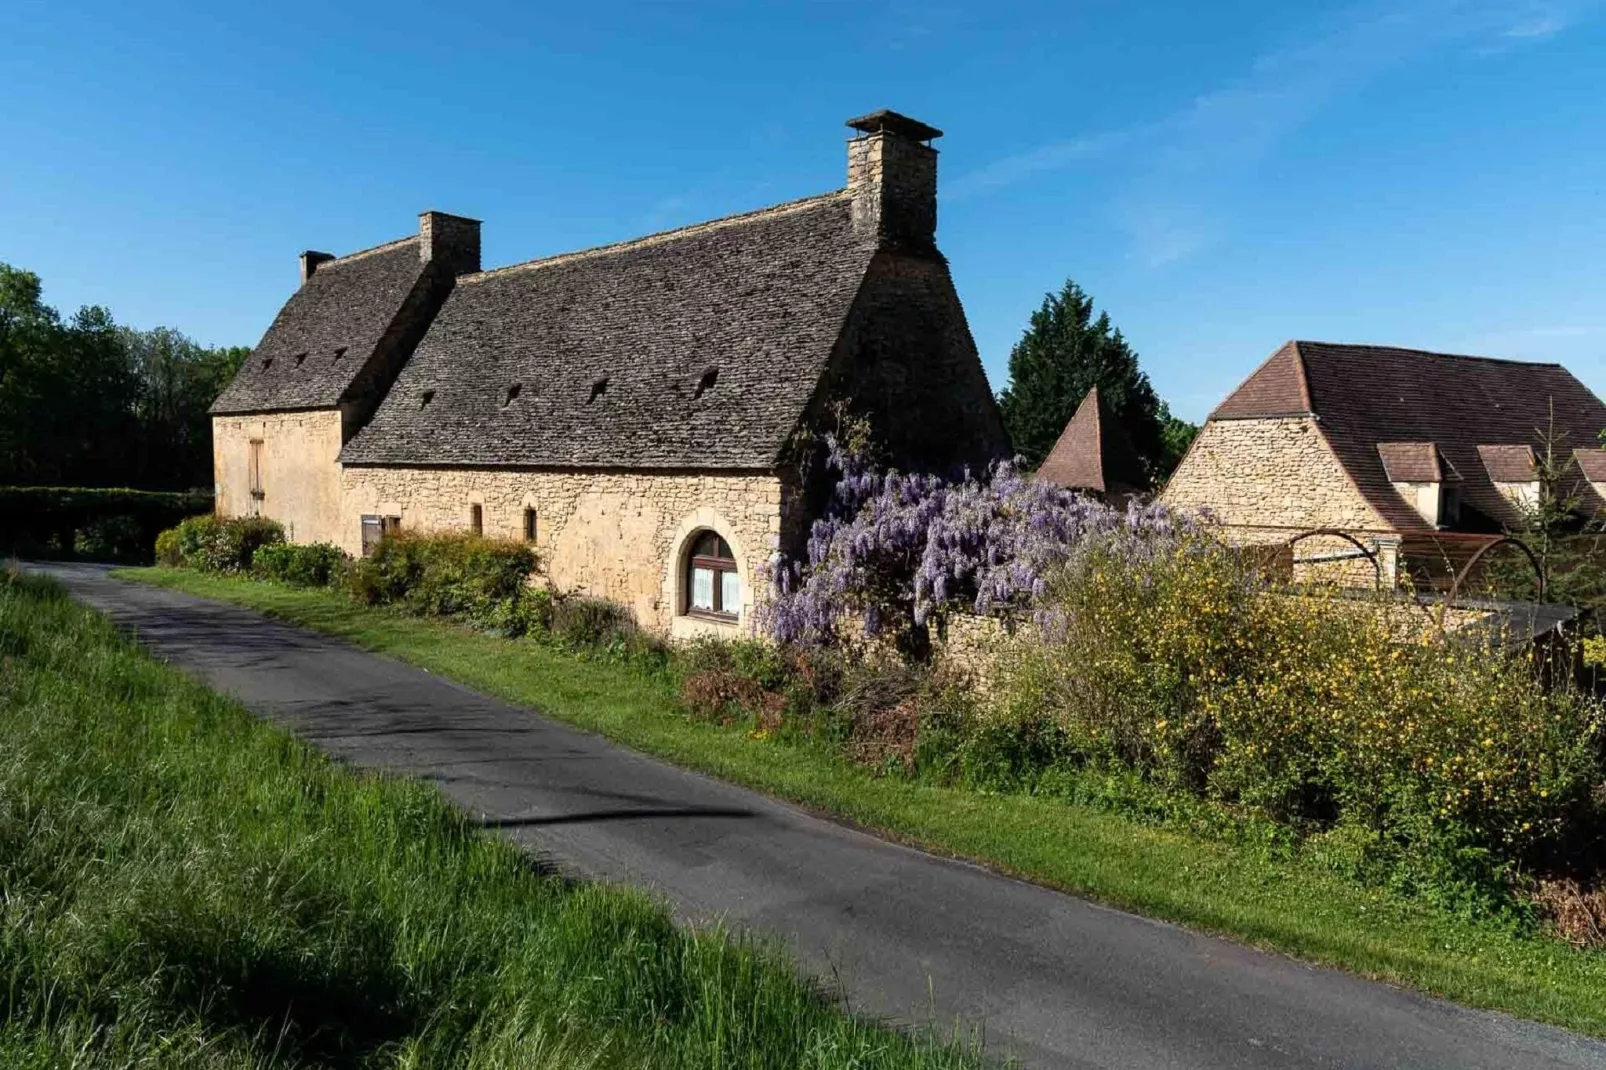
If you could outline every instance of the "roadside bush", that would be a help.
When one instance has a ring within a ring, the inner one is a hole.
[[[515,612],[510,605],[521,597],[538,564],[535,552],[525,543],[490,539],[467,533],[403,534],[382,539],[371,556],[356,563],[347,574],[347,590],[359,601],[369,604],[400,604],[416,615],[457,616],[487,620]]]
[[[1502,885],[1514,868],[1575,863],[1580,833],[1606,817],[1592,789],[1606,780],[1600,704],[1572,689],[1544,690],[1525,654],[1466,641],[1404,638],[1396,610],[1327,591],[1292,595],[1267,589],[1239,557],[1222,548],[1183,545],[1142,559],[1100,550],[1069,563],[1050,587],[1043,642],[1019,644],[1002,668],[1000,693],[975,734],[1018,741],[1015,774],[1034,776],[1055,765],[1070,770],[1133,770],[1164,791],[1202,797],[1321,836],[1324,854],[1370,877],[1449,898],[1478,897]]]
[[[230,573],[250,572],[256,552],[260,547],[284,544],[284,530],[277,522],[263,518],[219,518],[210,514],[184,519],[177,527],[158,534],[155,545],[158,558],[165,564],[179,565],[207,572]]]
[[[253,572],[262,577],[295,586],[308,587],[328,587],[342,578],[349,561],[347,555],[339,547],[326,543],[302,545],[287,543],[262,546],[253,556]]]

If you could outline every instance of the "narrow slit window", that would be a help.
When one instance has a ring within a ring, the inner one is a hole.
[[[265,497],[262,478],[262,466],[263,440],[259,439],[251,439],[249,443],[248,456],[248,482],[250,494],[254,500],[259,501]]]
[[[477,503],[470,505],[470,528],[473,533],[477,535],[483,534],[483,506]]]
[[[536,510],[532,507],[526,507],[523,512],[523,535],[526,542],[534,543],[537,538],[537,517]]]

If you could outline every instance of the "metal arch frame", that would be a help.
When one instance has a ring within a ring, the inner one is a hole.
[[[1499,536],[1478,548],[1454,577],[1439,610],[1438,619],[1438,629],[1443,635],[1446,612],[1458,594],[1461,585],[1485,554],[1503,545],[1513,545],[1520,549],[1531,565],[1537,580],[1537,597],[1540,602],[1545,601],[1547,581],[1543,568],[1531,548],[1519,540],[1509,536]]]
[[[1290,550],[1299,542],[1311,537],[1322,536],[1338,537],[1355,546],[1372,565],[1374,570],[1374,589],[1381,589],[1382,585],[1381,565],[1375,549],[1369,549],[1349,532],[1332,528],[1317,528],[1300,532],[1288,540],[1285,544]]]

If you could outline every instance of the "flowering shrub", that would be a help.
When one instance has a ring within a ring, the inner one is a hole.
[[[1068,768],[1135,770],[1164,790],[1204,797],[1323,836],[1326,853],[1425,887],[1486,886],[1509,863],[1555,860],[1574,835],[1606,817],[1592,791],[1606,780],[1600,705],[1571,690],[1544,691],[1524,653],[1430,637],[1403,643],[1397,617],[1382,606],[1320,591],[1293,595],[1266,588],[1238,556],[1220,546],[1190,546],[1187,540],[1142,562],[1102,547],[1065,563],[1044,599],[1056,611],[1057,627],[1043,641],[1017,645],[1004,669],[990,729],[1052,737],[1042,761]]]
[[[1096,545],[1141,559],[1175,543],[1198,525],[1159,505],[1134,506],[1123,512],[1046,482],[1025,477],[1008,464],[999,464],[987,477],[949,481],[936,476],[880,471],[868,463],[863,452],[845,448],[837,437],[827,437],[828,469],[835,481],[826,514],[812,525],[804,562],[771,562],[772,595],[762,618],[770,634],[781,642],[830,643],[845,619],[857,616],[867,637],[919,629],[957,608],[983,615],[1021,612],[1045,592],[1050,570]]]

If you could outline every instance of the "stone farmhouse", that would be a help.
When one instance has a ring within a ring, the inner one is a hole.
[[[886,110],[849,121],[847,186],[835,192],[608,246],[482,271],[479,221],[438,212],[422,213],[418,234],[342,257],[309,251],[301,256],[301,283],[212,411],[217,507],[222,516],[262,515],[282,522],[295,542],[332,542],[357,555],[390,531],[464,530],[533,542],[553,585],[623,602],[649,628],[678,637],[748,630],[770,555],[798,550],[822,501],[820,436],[840,403],[867,419],[894,462],[907,469],[979,468],[1009,453],[1008,441],[945,261],[936,244],[936,129]]]
[[[1566,449],[1555,460],[1567,460],[1587,508],[1599,509],[1606,486],[1606,455],[1596,438],[1606,427],[1606,406],[1562,366],[1385,347],[1290,341],[1277,350],[1213,412],[1162,493],[1162,500],[1187,510],[1209,509],[1238,543],[1282,543],[1311,528],[1344,530],[1374,554],[1387,584],[1399,581],[1402,558],[1442,556],[1455,533],[1495,533],[1520,524],[1539,491],[1539,462],[1552,429]],[[1372,575],[1372,566],[1360,549],[1339,538],[1316,538],[1300,542],[1294,564],[1318,565]]]

